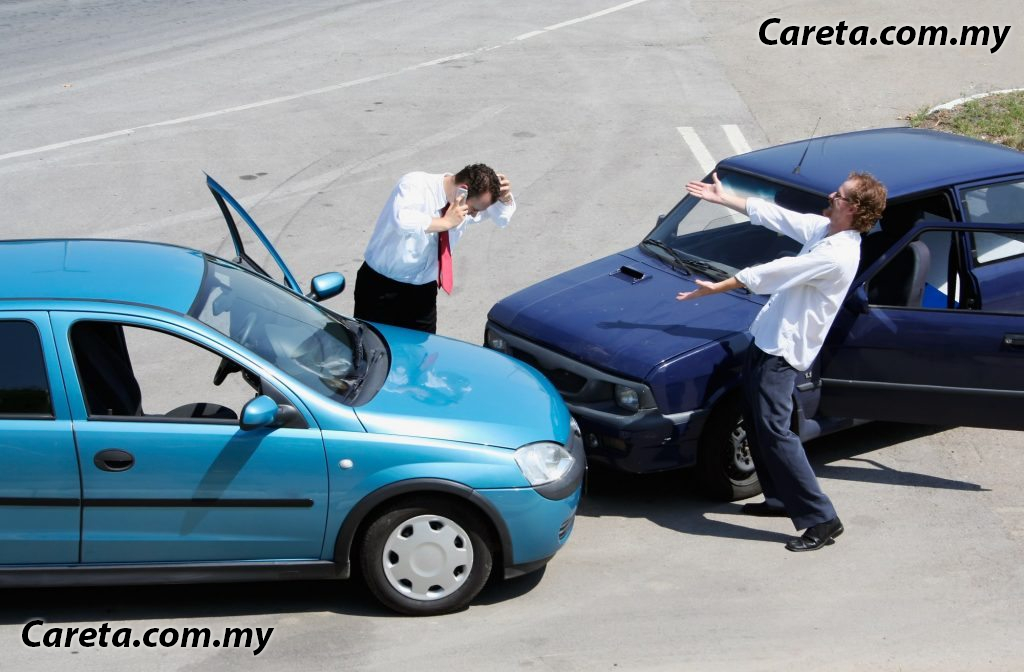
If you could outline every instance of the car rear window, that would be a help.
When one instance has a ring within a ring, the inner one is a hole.
[[[53,417],[50,393],[38,330],[31,322],[20,320],[0,320],[0,418],[23,417]]]

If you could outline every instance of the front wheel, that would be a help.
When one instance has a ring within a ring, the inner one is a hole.
[[[710,497],[725,501],[732,501],[749,498],[760,493],[761,489],[751,456],[749,440],[743,420],[741,406],[738,399],[726,399],[713,412],[702,432],[699,443],[697,466],[701,489]]]
[[[487,535],[487,528],[478,514],[465,506],[438,499],[422,498],[403,503],[380,514],[367,528],[360,551],[360,565],[369,589],[384,605],[401,613],[412,615],[436,615],[464,609],[484,586],[491,572],[493,561]]]

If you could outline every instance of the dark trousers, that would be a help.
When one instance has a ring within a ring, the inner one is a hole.
[[[359,319],[402,327],[436,334],[437,311],[436,302],[438,289],[436,281],[420,285],[415,285],[396,281],[377,272],[365,263],[358,269],[354,294],[354,316]]]
[[[797,372],[784,358],[765,353],[751,343],[744,366],[743,381],[746,425],[753,460],[767,503],[784,507],[798,530],[831,520],[837,516],[831,501],[823,492],[810,465],[804,448],[799,438],[790,428],[793,406],[793,393]]]

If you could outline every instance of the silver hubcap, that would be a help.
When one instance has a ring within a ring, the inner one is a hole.
[[[382,559],[384,573],[391,585],[402,594],[413,599],[427,601],[436,600],[452,594],[466,582],[473,565],[473,550],[469,535],[453,521],[442,516],[430,515],[419,515],[399,524],[389,536],[383,550]]]

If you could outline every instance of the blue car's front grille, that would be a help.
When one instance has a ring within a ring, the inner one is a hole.
[[[559,368],[546,368],[531,354],[520,349],[513,348],[511,354],[518,359],[536,368],[549,379],[559,392],[573,394],[579,393],[587,383],[587,379],[572,372]]]

